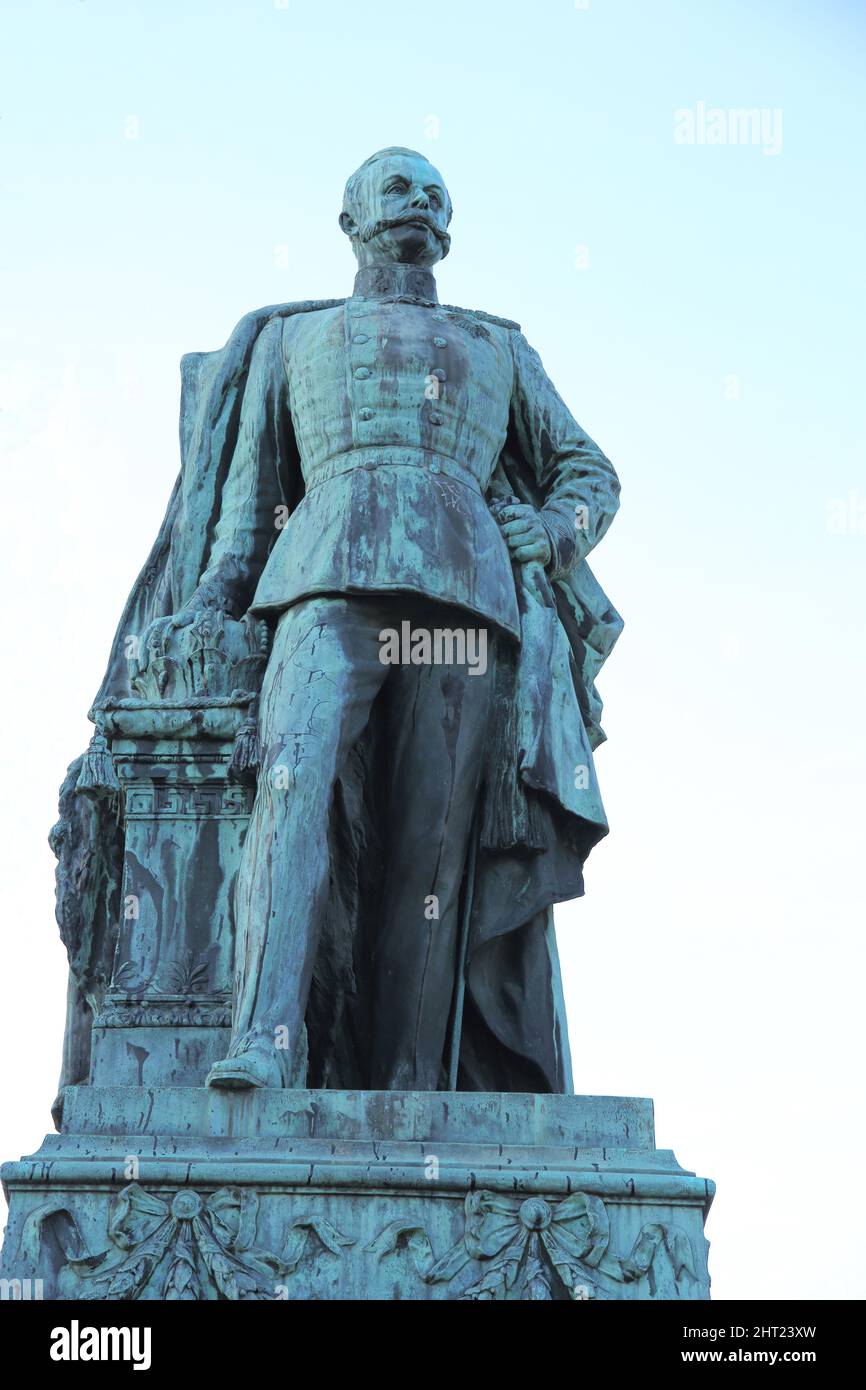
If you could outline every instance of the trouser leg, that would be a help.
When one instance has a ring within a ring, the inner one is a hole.
[[[465,664],[396,668],[386,691],[389,759],[389,824],[388,859],[381,917],[373,950],[373,1037],[371,1086],[383,1089],[436,1089],[440,1084],[459,957],[461,888],[478,792],[492,687],[492,643],[486,673],[473,675]],[[466,615],[451,615],[449,626],[466,626]],[[445,626],[448,619],[437,614],[436,622]]]
[[[289,608],[278,625],[260,699],[260,739],[262,760],[256,799],[247,832],[236,888],[236,951],[234,1028],[229,1060],[212,1069],[211,1085],[287,1085],[303,1025],[318,940],[329,889],[328,828],[334,787],[351,749],[363,731],[387,670],[379,661],[377,614],[360,603],[341,598],[316,598]],[[238,1069],[252,1071],[253,1081],[237,1079]]]

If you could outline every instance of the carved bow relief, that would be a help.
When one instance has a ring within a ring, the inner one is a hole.
[[[315,1248],[340,1257],[356,1242],[323,1217],[308,1213],[291,1221],[281,1255],[255,1245],[259,1198],[247,1189],[226,1186],[208,1196],[186,1187],[171,1195],[157,1195],[132,1182],[113,1198],[108,1219],[109,1248],[90,1255],[73,1216],[57,1202],[44,1205],[29,1217],[22,1239],[22,1253],[36,1265],[46,1230],[50,1229],[67,1257],[60,1278],[68,1296],[107,1300],[136,1299],[145,1295],[167,1300],[277,1300],[290,1297],[291,1285],[286,1283]],[[461,1239],[438,1259],[425,1228],[415,1219],[400,1218],[388,1224],[363,1252],[380,1260],[406,1249],[421,1280],[427,1285],[448,1284],[473,1263],[478,1279],[451,1295],[466,1300],[618,1299],[623,1285],[647,1277],[650,1297],[689,1297],[697,1280],[690,1238],[676,1225],[649,1222],[642,1227],[629,1255],[621,1259],[610,1251],[610,1218],[601,1198],[578,1192],[558,1201],[539,1196],[509,1197],[483,1190],[466,1194]]]
[[[313,1244],[338,1256],[354,1242],[321,1217],[310,1214],[292,1220],[281,1256],[255,1245],[258,1199],[253,1191],[227,1186],[207,1196],[187,1187],[168,1197],[149,1193],[137,1183],[131,1183],[112,1200],[107,1233],[112,1245],[98,1254],[90,1255],[73,1216],[55,1203],[40,1208],[29,1217],[22,1239],[22,1253],[37,1258],[46,1227],[50,1228],[68,1257],[59,1277],[66,1296],[97,1300],[136,1300],[144,1295],[168,1301],[232,1300],[277,1301],[289,1296],[284,1281],[292,1276]]]
[[[674,1286],[672,1297],[684,1293],[697,1278],[689,1237],[678,1227],[654,1223],[644,1225],[629,1256],[622,1260],[610,1253],[610,1221],[601,1198],[578,1192],[557,1202],[543,1197],[508,1198],[489,1191],[468,1192],[465,1202],[465,1227],[461,1239],[438,1260],[426,1231],[415,1223],[395,1221],[382,1231],[369,1249],[381,1259],[403,1247],[408,1249],[421,1280],[430,1284],[451,1282],[471,1262],[477,1262],[480,1279],[463,1290],[461,1298],[486,1301],[509,1299],[546,1300],[564,1297],[579,1300],[620,1298],[616,1286],[648,1276],[651,1297],[656,1295],[659,1272],[655,1263],[663,1250],[667,1255]]]

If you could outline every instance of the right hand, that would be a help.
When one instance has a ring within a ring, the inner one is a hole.
[[[231,599],[213,583],[205,581],[198,586],[185,605],[176,613],[170,616],[167,620],[173,628],[180,628],[190,625],[198,614],[204,611],[220,611],[234,617],[235,605]]]
[[[175,613],[155,620],[148,625],[141,637],[136,674],[140,674],[147,670],[151,656],[163,653],[173,631],[192,625],[199,614],[208,611],[219,611],[232,615],[235,607],[227,596],[211,584],[202,583],[194,592],[184,606]]]

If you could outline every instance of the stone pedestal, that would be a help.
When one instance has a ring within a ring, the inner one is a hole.
[[[101,792],[106,773],[123,822],[121,917],[104,908],[102,981],[113,955],[110,984],[92,1023],[70,1050],[82,1059],[62,1093],[61,1132],[47,1136],[37,1153],[1,1169],[10,1209],[0,1268],[2,1295],[68,1300],[335,1300],[707,1299],[710,1291],[703,1226],[714,1188],[655,1147],[652,1102],[644,1099],[459,1092],[363,1092],[295,1089],[228,1092],[205,1089],[206,1071],[228,1050],[234,943],[232,893],[253,796],[254,698],[266,653],[266,632],[207,613],[179,633],[156,634],[147,673],[133,682],[140,695],[103,706],[89,784]],[[73,911],[60,920],[82,979],[99,973],[75,935],[88,935]],[[84,857],[80,851],[62,866],[63,890],[77,890]],[[89,822],[67,809],[62,834],[87,838]],[[76,980],[78,1009],[95,996]]]
[[[110,989],[93,1024],[90,1079],[95,1086],[201,1086],[212,1063],[226,1054],[230,1035],[234,933],[232,893],[254,788],[231,781],[228,770],[236,735],[246,717],[249,700],[211,699],[175,706],[131,701],[107,713],[104,720],[121,789],[124,847],[121,917]]]
[[[44,1298],[153,1299],[705,1299],[710,1296],[704,1223],[714,1185],[680,1168],[671,1152],[655,1149],[652,1102],[644,1099],[437,1092],[256,1091],[232,1095],[194,1087],[93,1086],[68,1088],[61,1134],[47,1136],[39,1152],[1,1170],[10,1210],[1,1274],[31,1289],[41,1279]]]

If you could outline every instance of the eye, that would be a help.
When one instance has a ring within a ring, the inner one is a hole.
[[[408,186],[405,181],[401,179],[397,179],[388,184],[385,190],[386,196],[389,196],[405,192]]]
[[[432,192],[429,196],[429,203],[431,207],[437,210],[441,207],[441,201],[438,195]]]

